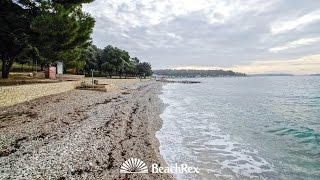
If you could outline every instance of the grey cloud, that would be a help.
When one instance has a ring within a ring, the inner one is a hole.
[[[158,24],[151,25],[149,24],[133,27],[120,24],[106,16],[95,16],[95,12],[90,12],[96,17],[96,25],[93,36],[93,41],[101,48],[109,44],[128,50],[132,56],[136,56],[145,61],[151,62],[154,68],[169,68],[181,66],[190,66],[194,65],[203,66],[215,66],[230,67],[237,64],[243,64],[251,61],[275,58],[273,59],[294,58],[319,53],[320,45],[314,45],[292,49],[277,53],[273,53],[269,51],[270,48],[284,44],[288,42],[307,37],[320,37],[320,22],[313,23],[301,29],[289,31],[283,34],[276,35],[272,35],[270,31],[270,27],[273,22],[284,17],[298,17],[315,10],[320,9],[320,2],[309,0],[304,1],[296,0],[291,0],[283,1],[275,0],[275,4],[262,12],[255,13],[249,12],[244,12],[227,20],[225,23],[208,23],[206,14],[202,11],[196,11],[181,15],[171,17],[167,22],[165,18]],[[117,13],[125,12],[128,14],[134,14],[136,19],[141,18],[141,22],[147,23],[145,17],[132,10],[125,3],[117,8]],[[146,8],[144,4],[137,2],[134,6],[136,11]],[[96,5],[91,3],[91,9],[101,10],[103,8],[93,7]],[[215,14],[214,17],[222,18],[220,14]],[[121,15],[117,21],[122,22]],[[150,6],[151,10],[155,10],[155,7]]]

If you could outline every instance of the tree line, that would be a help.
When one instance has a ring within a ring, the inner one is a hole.
[[[110,78],[114,75],[118,75],[121,79],[122,76],[126,77],[130,76],[134,77],[138,76],[140,77],[144,77],[152,75],[151,65],[146,62],[142,62],[136,57],[131,58],[128,52],[119,48],[108,45],[103,50],[94,45],[90,45],[81,55],[80,61],[82,59],[85,63],[83,69],[88,75],[93,70],[98,71],[98,76],[109,76]]]
[[[90,45],[91,41],[91,35],[95,22],[94,18],[88,14],[83,12],[81,6],[84,3],[89,3],[94,0],[7,0],[0,0],[0,58],[2,62],[2,78],[8,78],[9,72],[14,62],[18,61],[23,62],[27,60],[31,60],[35,61],[43,67],[58,60],[66,62],[68,64],[77,64],[82,51]]]
[[[166,69],[162,70],[154,70],[153,72],[155,75],[173,77],[212,77],[229,76],[246,76],[246,74],[232,71],[230,70],[190,70],[181,70],[169,69]]]
[[[0,0],[0,54],[2,78],[8,78],[10,70],[15,62],[22,64],[36,64],[41,66],[41,71],[45,67],[57,61],[62,61],[65,65],[65,69],[72,69],[74,73],[86,71],[88,73],[90,69],[98,70],[102,75],[105,71],[110,76],[115,74],[120,75],[143,75],[147,76],[150,75],[151,67],[149,63],[140,63],[137,58],[130,58],[128,52],[111,46],[108,46],[102,50],[92,45],[91,36],[95,22],[94,18],[89,14],[82,11],[82,3],[90,3],[94,0]]]

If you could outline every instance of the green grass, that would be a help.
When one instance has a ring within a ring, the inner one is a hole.
[[[24,64],[22,68],[22,65],[18,63],[14,63],[12,67],[10,72],[28,72],[37,71],[35,70],[40,71],[41,69],[41,68],[38,64],[37,68],[35,65],[33,66],[30,64]],[[0,64],[0,72],[2,68],[2,61]]]

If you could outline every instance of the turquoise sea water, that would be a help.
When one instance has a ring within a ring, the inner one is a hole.
[[[199,167],[201,174],[177,174],[178,179],[320,179],[320,77],[302,76],[290,76],[288,77],[253,77],[231,78],[207,78],[195,79],[203,82],[199,84],[170,84],[164,85],[160,98],[168,105],[161,117],[164,122],[162,129],[157,134],[161,144],[160,149],[168,165],[172,166],[176,163]]]

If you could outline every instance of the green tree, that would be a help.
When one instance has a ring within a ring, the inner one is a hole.
[[[139,63],[137,67],[138,71],[138,75],[141,77],[147,78],[145,77],[150,76],[152,75],[152,69],[151,64],[146,62],[141,62],[143,63]]]
[[[116,71],[117,68],[112,64],[111,63],[107,61],[108,62],[104,62],[102,65],[102,67],[103,71],[108,72],[109,77],[112,78],[112,76]]]
[[[134,70],[133,75],[136,76],[138,75],[138,66],[140,62],[140,61],[137,57],[133,57],[135,58],[132,58],[132,60],[134,64]]]
[[[108,72],[108,73],[111,78],[113,74],[118,74],[120,77],[121,79],[122,74],[125,72],[127,64],[130,60],[130,57],[128,52],[124,50],[122,50],[116,47],[111,47],[113,46],[109,45],[108,46],[104,48],[102,53],[101,58],[102,66],[104,71]]]
[[[94,23],[94,19],[89,15],[81,11],[81,3],[85,3],[92,2],[92,0],[74,0],[66,1],[58,0],[45,0],[20,0],[16,1],[10,0],[2,0],[0,3],[0,38],[1,42],[0,47],[0,58],[2,62],[2,78],[8,78],[9,72],[12,65],[26,48],[34,47],[38,49],[39,54],[45,65],[57,60],[62,60],[65,62],[78,60],[83,49],[90,44],[90,37]]]
[[[81,6],[75,6],[67,8],[60,4],[53,4],[48,7],[52,7],[56,10],[53,12],[48,8],[46,3],[42,4],[44,10],[42,14],[34,18],[31,24],[32,29],[34,33],[32,44],[39,49],[40,55],[46,59],[47,63],[51,63],[55,61],[59,60],[71,65],[78,61],[80,59],[81,53],[86,47],[90,45],[90,37],[94,23],[94,19],[87,14],[82,12]]]
[[[91,69],[98,70],[101,76],[101,72],[106,72],[111,79],[113,75],[119,75],[120,79],[124,76],[126,78],[129,76],[135,76],[139,75],[140,77],[144,77],[152,75],[151,65],[145,62],[141,62],[137,57],[131,58],[128,52],[119,48],[108,45],[102,50],[98,48],[94,45],[92,45],[82,52],[81,59],[86,62],[85,69],[87,73],[90,73]]]
[[[16,59],[16,63],[17,61],[20,65],[21,63],[21,70],[22,70],[24,65],[27,64],[31,64],[33,65],[39,63],[37,62],[41,63],[41,57],[40,59],[39,54],[36,48],[28,47],[30,48],[25,48],[25,49]]]
[[[123,74],[129,71],[131,67],[130,58],[130,56],[128,52],[127,51],[116,48],[117,54],[119,56],[117,62],[116,67],[118,68],[117,71],[120,77],[121,78]]]
[[[125,72],[125,77],[126,79],[128,75],[135,76],[136,72],[135,74],[136,67],[135,62],[131,60],[129,62],[125,62],[125,70],[124,68]]]
[[[103,71],[108,72],[108,76],[109,75],[111,79],[112,77],[112,76],[115,72],[116,71],[116,67],[114,62],[116,58],[116,54],[114,49],[110,44],[103,49],[101,56],[101,59],[99,63],[97,64],[101,66],[101,71],[99,72]]]
[[[101,51],[103,51],[96,46],[95,45],[91,45],[81,53],[81,57],[80,59],[84,60],[86,64],[85,65],[84,69],[88,75],[91,71],[92,70],[97,70],[101,71],[102,70],[100,64],[101,60]]]
[[[73,49],[75,50],[71,50],[67,53],[64,53],[62,57],[60,58],[63,60],[65,67],[65,69],[70,70],[74,73],[77,74],[78,74],[82,73],[86,64],[86,61],[80,58],[81,56],[81,51],[77,49]]]
[[[30,32],[30,18],[28,14],[28,11],[20,7],[18,4],[14,3],[10,0],[2,0],[0,3],[0,58],[2,62],[2,78],[8,78],[10,70],[14,62],[23,52],[28,45],[29,47],[28,40]]]

